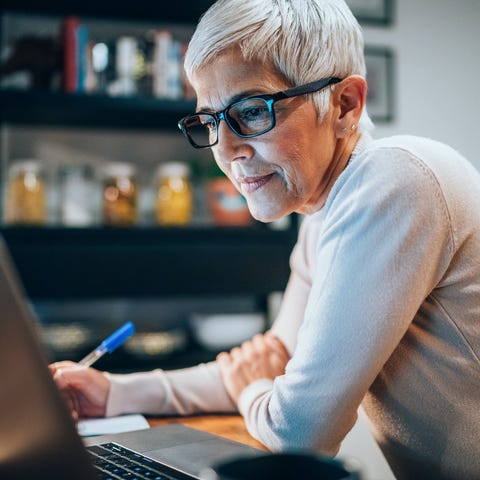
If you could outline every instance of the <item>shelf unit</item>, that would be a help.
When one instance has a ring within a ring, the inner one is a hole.
[[[292,215],[288,229],[276,230],[257,222],[246,227],[191,226],[179,228],[146,227],[130,228],[107,228],[17,227],[0,225],[0,233],[7,242],[29,297],[35,300],[77,299],[103,297],[151,297],[191,295],[252,295],[259,299],[259,305],[266,305],[266,298],[270,292],[284,290],[289,274],[289,255],[296,239],[297,217]],[[69,94],[61,92],[0,90],[0,128],[17,126],[145,130],[176,131],[176,121],[196,107],[192,101],[174,101],[149,98],[113,98],[105,95]],[[137,0],[134,4],[108,1],[79,0],[53,0],[42,4],[32,0],[3,0],[0,15],[62,16],[70,14],[114,21],[142,21],[193,25],[214,0],[187,0],[180,5]],[[184,361],[170,360],[171,365],[192,363],[192,359],[212,357],[201,352],[189,352]]]
[[[212,228],[206,227],[172,228],[67,228],[3,227],[1,232],[10,248],[29,296],[38,299],[126,296],[135,297],[146,297],[166,295],[245,294],[266,295],[270,292],[282,290],[289,274],[288,257],[295,238],[293,228],[283,231],[275,231],[261,225],[249,227]]]
[[[38,126],[84,127],[113,128],[122,128],[134,130],[166,130],[178,132],[177,122],[182,116],[191,112],[196,108],[193,101],[178,101],[137,97],[127,97],[123,98],[89,94],[69,94],[61,92],[33,91],[22,91],[11,89],[0,90],[0,122],[4,124]]]
[[[123,20],[158,21],[172,23],[182,23],[195,24],[203,12],[214,3],[214,0],[184,0],[180,5],[173,2],[152,2],[148,0],[137,0],[133,3],[129,2],[121,2],[110,0],[74,0],[67,2],[63,0],[51,0],[41,3],[35,0],[2,0],[2,12],[35,15],[58,16],[73,14],[84,17],[101,18],[116,20]]]

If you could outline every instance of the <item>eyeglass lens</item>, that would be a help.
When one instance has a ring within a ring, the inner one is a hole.
[[[267,130],[272,126],[273,120],[271,113],[271,109],[265,99],[257,98],[253,98],[251,99],[245,99],[234,104],[227,110],[226,115],[229,125],[233,130],[242,135],[255,135],[263,132]]]
[[[272,128],[274,124],[273,112],[267,100],[259,98],[240,100],[228,108],[225,113],[225,119],[230,128],[237,134],[241,136],[255,136],[264,133]],[[217,141],[218,129],[218,119],[212,114],[202,113],[188,117],[184,122],[184,127],[191,140],[199,147],[214,145]]]
[[[186,118],[183,124],[185,131],[195,146],[202,147],[206,147],[216,143],[217,139],[217,120],[212,114],[197,114]]]

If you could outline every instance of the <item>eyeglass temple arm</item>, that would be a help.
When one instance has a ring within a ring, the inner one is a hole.
[[[324,79],[313,82],[303,85],[291,88],[279,93],[280,94],[275,95],[278,99],[283,98],[287,98],[315,92],[320,90],[324,88],[329,85],[332,85],[341,81],[341,79],[337,77],[329,77]]]

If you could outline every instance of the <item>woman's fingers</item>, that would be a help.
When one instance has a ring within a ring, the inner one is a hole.
[[[251,340],[244,342],[241,346],[233,348],[229,353],[223,352],[217,356],[217,360],[222,378],[225,386],[232,399],[237,402],[240,395],[244,388],[254,381],[263,378],[273,379],[285,372],[285,366],[289,359],[288,353],[282,342],[272,335],[266,335],[258,334]]]
[[[71,410],[74,417],[85,416],[101,416],[105,415],[107,401],[110,385],[108,378],[104,373],[89,367],[72,362],[67,361],[54,363],[49,366],[56,384],[66,400],[67,404]]]

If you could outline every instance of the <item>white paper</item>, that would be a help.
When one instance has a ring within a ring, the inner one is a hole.
[[[106,418],[80,419],[77,424],[77,430],[82,437],[119,433],[147,429],[149,428],[149,424],[144,416],[139,414],[132,414]]]

